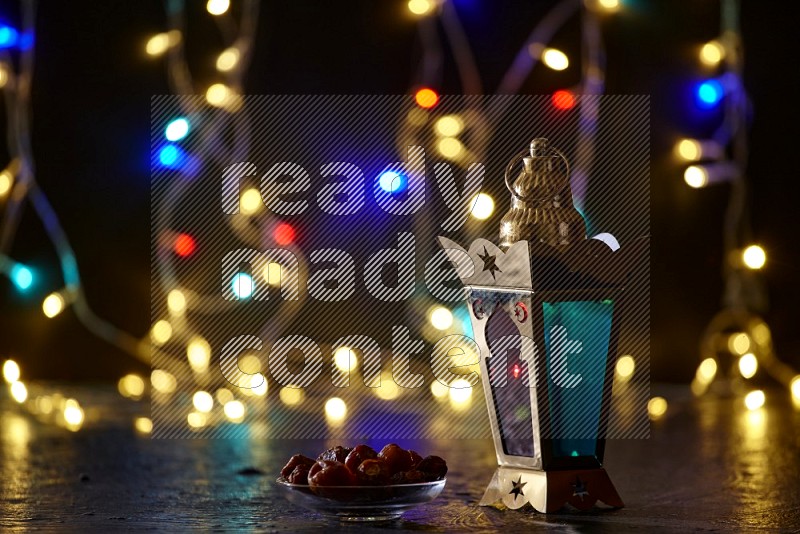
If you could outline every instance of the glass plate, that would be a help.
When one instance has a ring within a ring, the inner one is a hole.
[[[433,500],[441,493],[446,483],[446,479],[432,482],[383,486],[330,486],[317,488],[319,494],[314,494],[307,485],[292,484],[279,477],[276,482],[289,502],[324,515],[337,518],[342,521],[385,521],[398,518],[405,512],[415,507]]]

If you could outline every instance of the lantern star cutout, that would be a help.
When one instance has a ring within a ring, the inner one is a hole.
[[[573,492],[573,496],[577,496],[581,498],[582,502],[584,498],[590,494],[587,490],[586,484],[580,478],[576,476],[576,481],[572,486],[574,490]]]
[[[482,271],[489,271],[494,279],[496,279],[495,271],[502,272],[500,268],[496,264],[496,255],[489,255],[487,250],[484,245],[484,255],[478,255],[480,259],[484,262]]]
[[[524,496],[523,488],[528,482],[521,482],[521,474],[517,481],[512,481],[512,488],[509,494],[513,494],[515,501],[518,496]]]

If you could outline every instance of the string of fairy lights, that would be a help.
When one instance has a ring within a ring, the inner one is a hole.
[[[169,397],[178,389],[181,375],[176,369],[189,367],[194,378],[208,373],[213,349],[200,333],[193,331],[186,317],[189,310],[207,312],[220,303],[217,295],[206,297],[180,284],[173,263],[192,259],[199,243],[187,230],[162,229],[156,281],[166,297],[168,316],[157,318],[144,338],[122,331],[93,313],[85,297],[77,264],[69,242],[48,199],[35,180],[34,158],[30,146],[29,96],[33,70],[34,44],[21,45],[23,40],[34,33],[35,3],[25,0],[21,30],[6,26],[0,28],[0,83],[8,108],[10,162],[0,174],[0,200],[5,203],[0,254],[0,268],[19,292],[31,291],[37,284],[36,268],[13,259],[8,253],[24,202],[30,201],[57,251],[65,285],[42,298],[42,314],[54,320],[70,305],[87,329],[141,361],[149,362],[153,352],[171,363],[169,368],[153,368],[149,380],[133,373],[118,380],[120,394],[135,401],[150,395]],[[168,29],[145,40],[144,53],[153,59],[165,58],[170,86],[175,94],[204,94],[206,102],[225,116],[238,117],[225,123],[234,130],[232,152],[246,150],[250,136],[242,109],[243,80],[255,45],[258,0],[243,0],[240,18],[232,16],[230,0],[208,0],[206,9],[229,44],[212,60],[220,77],[203,87],[195,83],[185,57],[185,44],[189,34],[183,0],[166,1]],[[423,51],[419,80],[411,89],[416,106],[407,121],[421,128],[433,128],[440,156],[456,162],[467,149],[461,136],[473,116],[436,114],[440,98],[435,79],[442,62],[436,21],[440,20],[465,92],[481,92],[482,84],[455,8],[450,0],[409,0],[406,15],[418,20]],[[738,33],[728,33],[701,48],[700,60],[709,67],[725,67],[723,74],[701,83],[696,90],[700,107],[732,102],[724,127],[710,140],[684,139],[677,145],[677,154],[688,163],[685,180],[691,187],[703,187],[728,180],[741,183],[742,155],[726,158],[726,149],[743,130],[741,120],[745,97],[741,83],[741,63],[734,51],[741,46]],[[551,45],[557,31],[576,13],[582,14],[582,80],[577,90],[592,95],[603,91],[604,56],[597,17],[610,16],[624,8],[619,0],[560,0],[533,29],[500,85],[503,93],[516,93],[537,63],[555,72],[567,71],[573,64],[567,54]],[[265,402],[267,381],[260,386],[206,391],[199,386],[191,396],[192,409],[186,416],[186,426],[196,430],[220,420],[241,423],[253,402]],[[266,235],[271,244],[292,247],[297,231],[288,223],[263,216],[259,189],[247,188],[240,193],[240,214],[229,221],[235,233],[244,242],[258,248]],[[30,398],[18,363],[7,359],[2,369],[11,396],[35,413],[47,416],[73,431],[82,427],[85,412],[77,400],[47,392]],[[163,142],[154,157],[155,166],[182,171],[190,157],[182,142],[190,136],[198,136],[197,152],[219,140],[218,133],[196,119],[198,110],[188,106],[165,126]],[[469,383],[447,386],[433,380],[430,395],[457,411],[469,408],[472,392]],[[767,260],[765,251],[755,243],[739,248],[739,262],[730,277],[744,269],[761,269]],[[451,309],[437,304],[429,308],[427,318],[433,331],[449,333],[458,323]],[[321,407],[330,426],[341,424],[348,416],[348,407],[342,398],[324,398]],[[480,223],[493,215],[495,201],[489,194],[481,192],[473,200],[472,217]],[[567,111],[583,104],[570,87],[552,93],[551,102],[555,110]],[[334,366],[345,374],[358,366],[358,356],[346,346],[333,352]],[[257,274],[238,273],[230,283],[239,299],[252,295]],[[738,363],[746,379],[769,355],[744,351]],[[635,357],[626,354],[617,361],[616,380],[626,382],[635,374]],[[306,400],[303,390],[284,387],[278,393],[279,400],[287,407],[297,407]],[[714,379],[716,360],[713,374],[706,358],[699,368],[693,389],[697,392]],[[374,395],[383,400],[396,399],[402,392],[392,380],[383,380]],[[282,266],[271,262],[262,273],[263,282],[274,286],[280,282]],[[651,418],[656,419],[667,413],[667,401],[657,396],[647,405]],[[185,360],[176,361],[159,347],[176,342],[185,344]],[[591,147],[595,129],[590,121],[583,121],[578,143]],[[404,182],[387,172],[379,178],[380,187],[391,193]],[[255,373],[261,368],[257,357],[243,356],[238,364],[242,371]],[[142,433],[150,433],[154,425],[148,417],[136,417],[134,425]],[[480,154],[487,133],[470,138],[469,152]],[[739,332],[750,340],[764,339],[763,331],[757,328]],[[800,379],[792,374],[791,392],[800,405]],[[13,69],[12,52],[19,50],[19,71]],[[591,109],[580,109],[582,115],[597,118]],[[591,161],[578,162],[588,172]],[[293,249],[302,265],[303,254]],[[178,186],[170,195],[181,195]]]

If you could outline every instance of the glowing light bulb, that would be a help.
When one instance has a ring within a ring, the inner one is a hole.
[[[458,139],[451,137],[446,137],[439,140],[437,147],[438,150],[441,155],[449,159],[455,159],[463,152],[464,148],[463,144]]]
[[[427,88],[420,88],[415,94],[415,100],[417,104],[422,108],[427,109],[433,108],[437,104],[439,100],[439,95],[433,89]]]
[[[462,379],[456,379],[451,384],[449,390],[450,405],[455,410],[460,411],[469,407],[471,403],[472,393],[472,386],[469,381]]]
[[[437,134],[447,137],[453,137],[459,134],[463,130],[464,124],[461,118],[457,115],[447,115],[437,120],[434,127]]]
[[[204,413],[210,412],[213,408],[214,402],[213,398],[210,393],[201,390],[194,393],[192,399],[193,405],[197,411]]]
[[[551,48],[545,48],[542,52],[541,60],[548,67],[554,70],[559,71],[565,70],[569,65],[569,60],[566,54],[557,49]]]
[[[324,408],[327,421],[332,424],[337,424],[342,422],[346,418],[347,412],[347,407],[345,401],[337,397],[331,397],[326,402]]]
[[[168,293],[167,300],[167,305],[170,312],[177,315],[182,314],[185,310],[187,305],[187,301],[185,296],[183,292],[178,289],[173,289]]]
[[[624,355],[618,359],[616,366],[616,374],[622,381],[626,381],[630,379],[634,373],[635,367],[635,361],[633,357],[629,355]]]
[[[240,52],[238,48],[234,47],[230,47],[223,51],[218,57],[216,63],[216,67],[218,71],[225,72],[232,70],[238,63],[240,58]]]
[[[26,387],[23,382],[19,381],[14,381],[10,386],[10,392],[13,399],[17,402],[21,404],[26,400],[28,396],[28,392]]]
[[[234,277],[231,283],[231,286],[235,295],[240,299],[247,299],[252,295],[254,288],[253,280],[251,276],[245,273],[237,273]]]
[[[716,106],[724,96],[724,88],[720,82],[712,79],[713,80],[707,80],[697,85],[695,93],[697,104],[701,109],[710,109],[716,107]]]
[[[473,198],[472,205],[471,216],[479,220],[486,220],[492,215],[495,205],[492,197],[484,193],[479,193]]]
[[[193,370],[197,372],[204,372],[207,370],[211,354],[211,348],[207,341],[201,337],[194,337],[187,346],[187,358]]]
[[[151,385],[157,392],[168,394],[174,392],[177,387],[177,380],[173,374],[163,370],[157,369],[152,371],[151,376]]]
[[[743,355],[749,351],[751,346],[751,342],[749,336],[745,333],[739,332],[730,335],[728,339],[728,349],[732,354]]]
[[[206,7],[207,11],[211,14],[217,16],[221,15],[227,12],[230,6],[230,0],[208,0]]]
[[[185,233],[181,233],[176,236],[174,244],[174,250],[177,255],[181,257],[189,257],[196,251],[196,243],[193,237]]]
[[[173,331],[171,324],[167,321],[162,319],[156,322],[151,328],[150,335],[151,340],[158,346],[162,345],[168,341],[172,337]]]
[[[137,417],[134,422],[134,428],[139,432],[143,434],[149,434],[152,432],[153,426],[152,420],[146,417]]]
[[[382,190],[388,193],[395,193],[404,189],[406,184],[406,180],[404,176],[394,171],[386,171],[379,176],[379,185]]]
[[[42,309],[45,316],[49,318],[53,318],[62,312],[65,306],[65,299],[60,293],[56,292],[47,296],[42,303]]]
[[[708,385],[714,378],[717,371],[717,362],[712,358],[707,358],[702,361],[696,372],[696,379],[700,385]]]
[[[757,270],[763,268],[766,262],[766,253],[763,248],[758,245],[750,245],[743,250],[742,255],[742,260],[745,266],[750,269]]]
[[[304,393],[302,389],[298,388],[288,387],[288,386],[282,388],[279,393],[279,397],[282,403],[288,406],[294,406],[299,405],[303,401],[304,397]]]
[[[439,330],[446,330],[452,326],[453,322],[453,316],[450,310],[440,306],[432,307],[430,314],[430,321],[432,325],[435,328]]]
[[[713,40],[701,46],[699,55],[700,61],[704,64],[712,67],[718,65],[725,56],[725,49],[719,41]]]
[[[165,129],[165,138],[170,141],[178,141],[186,137],[190,130],[190,125],[187,119],[183,118],[179,118],[170,122]]]
[[[554,92],[551,98],[552,103],[555,108],[561,110],[567,110],[572,109],[575,105],[575,98],[574,94],[570,91],[566,90],[559,90]]]
[[[284,223],[279,223],[275,228],[273,232],[273,236],[277,244],[281,246],[285,246],[291,244],[295,240],[296,234],[294,228],[290,224]]]
[[[357,368],[358,360],[354,352],[348,347],[339,347],[334,353],[333,357],[335,366],[342,372],[348,372]]]
[[[16,262],[12,267],[10,273],[10,278],[18,290],[24,291],[28,289],[32,286],[34,278],[33,273],[29,268]]]
[[[753,377],[756,373],[758,369],[758,361],[755,355],[751,353],[748,353],[741,356],[738,362],[738,367],[741,374],[744,378],[748,379]]]
[[[744,403],[746,408],[751,411],[756,410],[762,407],[765,403],[766,398],[764,392],[761,390],[755,390],[750,392],[745,396]]]
[[[407,6],[410,12],[416,15],[425,15],[431,12],[435,4],[430,0],[409,0]]]
[[[151,56],[159,56],[165,53],[168,49],[181,42],[181,35],[179,31],[173,29],[173,31],[157,34],[151,37],[146,43],[145,48],[146,53]]]
[[[649,400],[647,404],[648,414],[651,420],[655,420],[660,418],[667,412],[668,406],[668,402],[662,397],[654,397]]]
[[[118,381],[118,389],[121,395],[128,398],[137,399],[143,395],[145,388],[144,380],[139,376],[135,374],[127,374]]]
[[[244,404],[239,401],[235,400],[229,402],[225,404],[223,410],[226,417],[230,420],[234,422],[238,422],[242,421],[244,417],[246,412]]]
[[[686,168],[684,175],[684,180],[687,185],[694,188],[701,188],[708,184],[708,174],[704,167],[693,165]]]
[[[10,384],[14,383],[20,379],[21,373],[19,365],[13,360],[9,359],[4,362],[3,367],[3,377],[6,382]]]
[[[254,188],[250,188],[241,193],[240,200],[240,213],[247,215],[252,215],[258,212],[263,205],[261,194],[259,190]]]

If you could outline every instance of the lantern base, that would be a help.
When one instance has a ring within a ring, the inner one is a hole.
[[[489,506],[501,502],[510,509],[518,509],[528,503],[536,510],[543,513],[554,512],[569,504],[580,510],[587,510],[594,506],[596,502],[600,501],[614,508],[620,508],[624,505],[606,472],[603,468],[550,471],[543,471],[513,467],[498,467],[480,503],[481,506]]]

